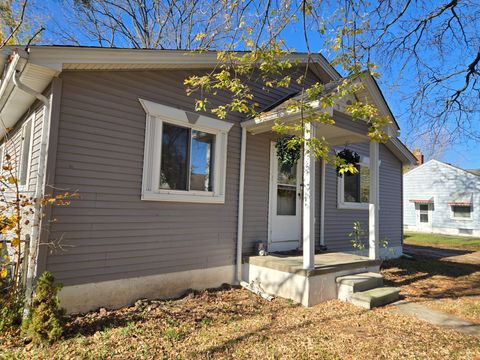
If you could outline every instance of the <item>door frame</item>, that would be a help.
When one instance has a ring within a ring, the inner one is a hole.
[[[433,204],[431,203],[417,203],[415,204],[416,220],[416,226],[419,232],[432,232],[432,216]],[[427,213],[428,221],[429,222],[423,223],[419,220],[423,210],[420,209],[421,205],[427,205]]]
[[[269,150],[270,152],[269,186],[268,222],[267,249],[271,248],[271,244],[275,242],[272,240],[273,222],[273,217],[276,210],[275,206],[276,204],[275,198],[276,192],[273,185],[276,184],[276,180],[274,180],[277,175],[278,169],[276,153],[275,141],[271,141]],[[302,222],[303,218],[302,205],[302,197],[298,198],[298,194],[302,194],[303,190],[302,188],[303,170],[303,152],[297,162],[297,193],[296,212],[298,215],[299,226],[298,243],[298,247],[299,249],[302,242]]]

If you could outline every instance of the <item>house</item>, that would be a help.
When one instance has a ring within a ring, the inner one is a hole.
[[[465,170],[437,160],[430,160],[405,173],[403,178],[404,186],[404,199],[403,203],[404,213],[404,230],[411,231],[447,234],[451,235],[480,236],[480,174],[474,171]]]
[[[402,166],[415,160],[398,138],[399,128],[395,121],[385,130],[392,136],[385,144],[368,141],[366,122],[351,120],[340,103],[328,110],[336,120],[336,125],[319,125],[312,128],[309,136],[322,136],[340,149],[349,148],[361,154],[361,174],[347,179],[337,176],[332,166],[306,155],[291,168],[278,167],[274,144],[279,135],[271,130],[274,120],[293,121],[301,115],[282,109],[282,103],[300,90],[294,83],[290,88],[266,90],[255,86],[255,100],[269,112],[252,120],[234,112],[221,121],[210,114],[195,112],[195,98],[186,95],[184,81],[188,76],[211,70],[218,61],[214,52],[190,53],[183,51],[116,49],[54,46],[31,46],[26,50],[7,46],[1,59],[3,71],[0,94],[0,114],[6,128],[13,128],[8,137],[22,156],[20,177],[25,190],[38,196],[53,191],[78,191],[80,197],[69,206],[46,209],[46,217],[32,222],[31,251],[36,257],[29,269],[30,279],[48,269],[64,286],[59,298],[69,312],[78,312],[102,307],[119,307],[144,297],[154,298],[176,296],[189,288],[199,289],[253,280],[260,281],[265,290],[310,305],[336,296],[335,277],[366,271],[378,271],[381,256],[399,256],[402,252]],[[317,56],[309,66],[307,81],[328,83],[341,78],[322,56]],[[394,119],[374,79],[365,74],[365,87],[356,94],[357,98],[376,104],[382,113]],[[349,236],[354,221],[360,221],[367,232],[367,254],[355,255]],[[265,243],[270,253],[302,251],[296,256],[255,256],[260,243]],[[288,57],[300,65],[307,61],[307,54],[297,53]],[[220,92],[210,100],[216,105],[227,101],[226,94]],[[389,239],[389,251],[379,246],[381,239]],[[328,248],[328,254],[315,254],[322,245]],[[61,246],[41,246],[61,242]]]

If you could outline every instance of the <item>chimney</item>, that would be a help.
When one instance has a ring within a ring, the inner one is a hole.
[[[421,151],[420,149],[414,149],[412,153],[414,153],[413,154],[417,160],[417,166],[419,166],[423,164],[424,160],[424,156]]]

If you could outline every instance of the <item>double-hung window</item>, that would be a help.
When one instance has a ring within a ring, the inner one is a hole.
[[[345,209],[368,209],[370,186],[370,171],[368,158],[362,158],[362,160],[356,167],[358,172],[354,174],[345,174],[338,178],[338,208]]]
[[[142,188],[142,199],[147,200],[188,202],[223,203],[225,198],[226,159],[227,153],[227,135],[232,125],[231,123],[144,100],[140,100],[147,114],[146,137],[144,159],[144,170]]]

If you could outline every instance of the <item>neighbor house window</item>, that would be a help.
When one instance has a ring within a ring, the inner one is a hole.
[[[19,185],[24,186],[28,184],[32,145],[32,124],[33,120],[28,120],[22,127],[22,137],[21,154],[19,166],[18,177],[18,181]]]
[[[147,114],[146,139],[144,159],[144,172],[142,188],[142,198],[146,200],[224,203],[225,189],[227,146],[227,134],[233,124],[227,122],[196,114],[144,100],[140,100]]]
[[[368,159],[361,159],[363,160],[357,167],[358,172],[356,174],[344,175],[338,179],[338,207],[348,209],[368,209],[370,186],[370,171],[368,163]]]
[[[427,204],[419,204],[419,221],[422,223],[429,223],[429,205]]]
[[[452,218],[458,220],[470,220],[472,217],[472,209],[471,205],[451,205],[451,210]]]

